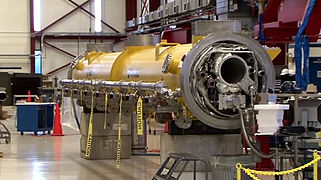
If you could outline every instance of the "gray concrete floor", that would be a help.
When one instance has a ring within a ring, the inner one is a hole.
[[[97,179],[112,180],[149,180],[155,173],[160,165],[160,157],[136,156],[132,156],[132,159],[121,160],[121,165],[120,170],[116,168],[115,160],[85,160],[80,157],[79,142],[80,136],[77,131],[64,127],[64,132],[66,135],[62,137],[55,137],[47,135],[38,136],[34,136],[33,133],[27,133],[23,136],[16,130],[14,117],[7,120],[1,121],[6,124],[12,134],[12,140],[10,144],[6,144],[2,141],[0,145],[0,151],[4,153],[4,157],[0,159],[0,179],[4,180],[8,179],[12,180],[29,179],[56,179],[70,180],[77,179],[88,179],[93,180]],[[156,142],[158,138],[154,138],[155,144],[159,144]]]

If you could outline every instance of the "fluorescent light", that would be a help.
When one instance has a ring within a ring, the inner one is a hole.
[[[101,32],[102,30],[101,20],[102,16],[102,4],[101,0],[95,0],[94,4],[95,24],[95,32]]]
[[[42,16],[41,11],[41,0],[33,0],[33,5],[34,17],[33,16],[34,23],[34,31],[41,31],[41,14]]]

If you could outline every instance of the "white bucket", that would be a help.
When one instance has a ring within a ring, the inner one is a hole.
[[[283,125],[283,121],[282,123],[284,111],[289,109],[289,105],[281,104],[259,104],[261,105],[256,105],[255,104],[254,109],[259,111],[257,117],[258,129],[258,133],[261,135],[272,135],[274,134],[278,131],[279,127]]]

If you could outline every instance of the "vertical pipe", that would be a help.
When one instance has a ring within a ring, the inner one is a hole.
[[[29,16],[30,20],[30,35],[31,33],[30,42],[30,54],[34,54],[35,52],[35,48],[36,42],[34,34],[35,33],[34,28],[34,5],[33,0],[29,0],[29,10],[30,18]],[[30,56],[30,72],[31,74],[35,74],[35,58],[34,56]]]

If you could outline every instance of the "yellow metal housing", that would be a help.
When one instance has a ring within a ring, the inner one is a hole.
[[[174,43],[168,43],[163,41],[155,46],[129,46],[122,52],[111,53],[91,52],[86,54],[84,58],[79,61],[73,71],[73,79],[86,79],[93,80],[97,79],[101,80],[122,81],[136,81],[151,82],[164,81],[170,89],[174,89],[179,88],[179,79],[180,67],[179,65],[182,59],[188,52],[192,48],[192,44],[181,45]],[[165,59],[169,54],[173,60],[167,69],[169,69],[168,73],[163,73],[162,69]]]

